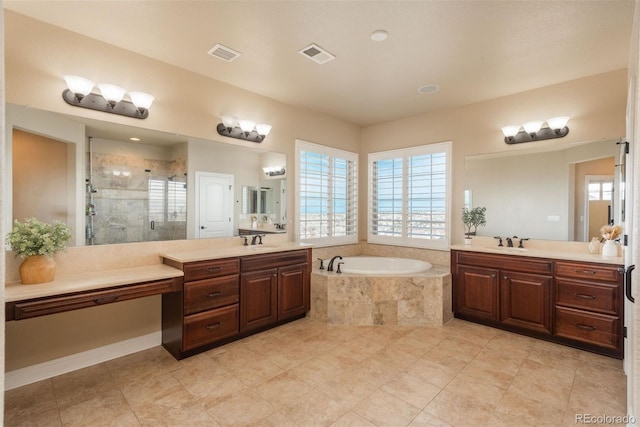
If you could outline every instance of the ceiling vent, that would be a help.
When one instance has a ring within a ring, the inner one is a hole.
[[[207,52],[212,56],[225,61],[230,62],[234,60],[241,55],[241,53],[217,43],[215,46]]]
[[[315,44],[312,44],[299,51],[300,54],[306,57],[319,64],[323,64],[332,60],[336,58],[334,55]]]

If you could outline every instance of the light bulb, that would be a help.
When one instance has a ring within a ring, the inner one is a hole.
[[[539,131],[543,123],[544,122],[538,121],[532,121],[524,124],[523,126],[526,132],[530,134],[534,134]]]
[[[259,135],[266,136],[269,134],[272,128],[272,126],[268,124],[257,124],[256,126],[256,130]]]
[[[151,95],[143,92],[133,91],[129,92],[129,96],[133,104],[139,109],[149,109],[155,98]]]
[[[555,117],[547,120],[547,123],[551,129],[555,130],[559,130],[564,128],[567,124],[569,120],[569,116],[558,116],[560,117]]]
[[[68,89],[81,99],[90,93],[95,85],[96,84],[92,81],[82,77],[71,75],[65,75],[64,79],[67,85]]]
[[[255,124],[253,121],[249,120],[240,120],[239,119],[238,124],[242,130],[243,131],[248,134],[249,133],[254,129]]]
[[[509,125],[501,128],[503,133],[505,137],[513,137],[518,134],[519,130],[520,130],[520,126],[513,125]]]
[[[236,117],[234,116],[230,116],[224,115],[221,117],[223,125],[229,130],[229,131],[237,125],[238,121]]]
[[[98,86],[102,95],[109,103],[113,105],[121,101],[126,93],[126,89],[115,85],[109,84],[99,84]]]

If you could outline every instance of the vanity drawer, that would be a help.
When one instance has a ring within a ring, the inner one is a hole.
[[[242,257],[241,260],[242,272],[261,270],[290,265],[308,263],[308,250],[298,250],[296,251],[281,252],[272,254],[256,255]]]
[[[598,346],[611,349],[617,349],[619,340],[619,319],[609,316],[585,312],[567,308],[556,307],[556,336],[572,339]]]
[[[174,278],[108,288],[101,290],[89,291],[73,294],[21,301],[7,304],[6,320],[18,320],[47,315],[123,301],[155,295],[177,292],[182,289],[182,279]]]
[[[234,305],[191,315],[184,317],[183,351],[186,351],[230,337],[239,333],[239,314],[238,303]]]
[[[474,252],[467,252],[461,251],[457,253],[457,263],[467,265],[490,268],[494,268],[521,272],[547,274],[550,275],[553,271],[553,264],[551,261],[528,258],[520,256],[509,256],[499,255],[481,254]]]
[[[556,304],[581,309],[595,311],[606,314],[619,315],[620,297],[620,289],[618,285],[597,284],[585,282],[573,281],[561,278],[556,280]]]
[[[229,259],[202,261],[184,264],[183,270],[185,282],[199,280],[216,277],[231,275],[239,273],[239,262],[238,258],[229,258]]]
[[[555,262],[555,275],[570,278],[577,278],[601,281],[617,282],[621,279],[621,274],[618,270],[618,267],[609,267],[600,265],[560,262]]]
[[[184,285],[184,294],[185,314],[191,314],[236,303],[239,301],[239,274],[220,277],[194,282],[189,282]]]

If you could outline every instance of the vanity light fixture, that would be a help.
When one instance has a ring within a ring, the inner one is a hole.
[[[263,170],[267,176],[272,177],[285,175],[286,172],[284,167],[282,166],[273,166],[271,167],[263,167]]]
[[[70,75],[63,76],[68,88],[62,92],[63,99],[70,105],[116,114],[139,119],[146,119],[149,113],[149,109],[154,100],[153,96],[144,92],[132,91],[127,93],[126,89],[110,84],[101,84],[97,85],[101,94],[91,93],[96,84],[92,81],[82,77]],[[128,94],[130,101],[123,99]]]
[[[259,143],[263,141],[270,132],[272,127],[268,124],[257,124],[250,120],[240,120],[233,116],[225,116],[221,116],[222,122],[217,125],[217,131],[220,135]]]
[[[513,125],[502,127],[502,131],[504,135],[504,140],[506,144],[513,144],[536,141],[548,139],[559,138],[566,136],[569,132],[567,125],[569,118],[568,116],[561,116],[548,119],[546,122],[538,121],[527,122],[521,126],[517,125]],[[545,122],[548,126],[543,126]]]

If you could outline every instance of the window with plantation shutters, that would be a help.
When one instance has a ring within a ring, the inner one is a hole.
[[[358,242],[357,229],[357,154],[349,152],[302,141],[296,141],[297,200],[297,212],[296,225],[298,240],[304,242],[312,242],[316,244],[335,244],[354,243]]]
[[[440,143],[417,147],[369,154],[369,183],[368,242],[379,243],[445,249],[449,246],[450,143]]]
[[[153,178],[148,180],[148,201],[149,221],[159,222],[186,221],[186,184],[183,182],[170,180],[159,178]]]
[[[149,221],[161,222],[165,220],[165,180],[161,179],[148,179],[148,199]]]

